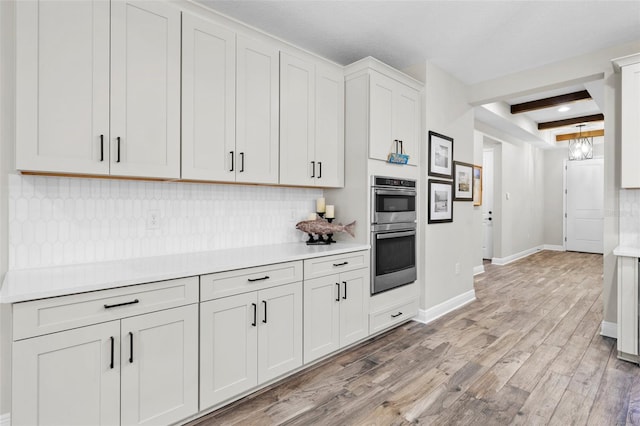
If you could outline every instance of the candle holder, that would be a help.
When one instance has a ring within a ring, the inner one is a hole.
[[[317,216],[318,216],[323,219],[324,219],[325,213],[326,212],[316,212]]]
[[[326,240],[325,240],[327,244],[335,243],[338,241],[333,240],[333,234],[331,233],[326,235]],[[330,223],[334,222],[334,218],[327,218],[326,220]]]

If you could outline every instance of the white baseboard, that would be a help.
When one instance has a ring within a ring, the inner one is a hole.
[[[6,413],[1,415],[0,416],[0,426],[10,426],[11,424],[11,418],[10,413]]]
[[[484,265],[478,265],[473,268],[473,274],[474,276],[480,274],[484,273],[485,272]]]
[[[471,290],[459,295],[426,310],[418,309],[418,315],[413,319],[416,321],[427,324],[444,315],[469,303],[475,300],[475,290]]]
[[[543,247],[544,250],[555,251],[559,251],[563,252],[566,251],[564,247],[561,245],[553,245],[545,244]]]
[[[492,264],[502,266],[523,258],[542,250],[543,250],[544,246],[537,246],[503,258],[492,258]]]
[[[600,334],[603,336],[617,339],[617,324],[615,323],[610,322],[602,321]]]

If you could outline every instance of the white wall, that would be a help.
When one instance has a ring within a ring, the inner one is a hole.
[[[505,258],[530,250],[543,244],[543,204],[544,196],[543,173],[544,157],[541,149],[525,144],[518,146],[507,143],[502,143],[502,173],[501,180],[502,188],[501,192],[496,194],[502,201],[501,220],[502,236],[500,252],[496,253],[494,257]]]
[[[474,225],[473,229],[474,263],[474,272],[478,272],[483,270],[483,252],[482,248],[483,242],[482,211],[482,206],[473,206],[473,221]],[[483,136],[480,132],[474,131],[474,151],[473,156],[474,160],[472,164],[476,165],[483,166]]]
[[[454,202],[452,223],[433,224],[425,225],[421,246],[424,247],[422,258],[424,265],[421,280],[424,284],[422,294],[421,309],[425,310],[456,297],[473,291],[473,269],[477,264],[477,250],[473,235],[476,233],[475,212],[472,202]],[[454,160],[470,163],[474,163],[474,118],[472,109],[466,100],[466,86],[433,64],[427,63],[425,71],[425,130],[431,130],[454,138]],[[427,149],[423,149],[421,157],[422,171],[422,209],[428,210],[427,199]],[[456,264],[459,264],[460,273],[456,274]]]
[[[14,25],[15,1],[0,1],[0,286],[8,267],[8,175],[13,168],[14,124],[15,110],[14,106],[15,98],[15,29]],[[11,360],[9,351],[11,335],[8,306],[2,305],[0,309],[0,415],[10,412],[10,404]]]
[[[546,150],[544,154],[545,164],[544,187],[544,243],[548,245],[563,246],[563,230],[564,198],[563,193],[564,163],[568,156],[568,149],[556,149]]]
[[[499,100],[567,86],[579,82],[585,82],[604,79],[605,153],[605,207],[604,230],[604,270],[603,287],[604,321],[616,323],[617,319],[617,295],[616,258],[612,251],[618,244],[619,179],[620,133],[620,75],[613,72],[611,59],[640,52],[640,40],[539,67],[470,86],[468,101],[473,105],[478,105]]]

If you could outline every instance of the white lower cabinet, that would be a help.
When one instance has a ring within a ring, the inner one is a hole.
[[[13,388],[11,421],[13,426],[31,425],[117,425],[120,421],[120,320],[100,324],[18,341],[13,344]]]
[[[369,292],[369,269],[365,268],[344,272],[323,277],[305,280],[304,289],[304,363],[310,362],[368,336]]]
[[[121,425],[171,424],[198,412],[198,368],[197,364],[198,350],[198,305],[191,305],[123,319],[121,325]]]
[[[200,408],[205,409],[286,373],[302,365],[302,287],[300,282],[288,284],[212,300],[200,304]]]
[[[13,335],[17,340],[12,343],[12,425],[154,425],[175,423],[198,412],[198,279],[187,278],[37,300],[13,304]]]
[[[22,340],[13,344],[14,376],[12,422],[13,426],[26,425],[116,425],[170,424],[197,412],[197,305],[186,306]]]

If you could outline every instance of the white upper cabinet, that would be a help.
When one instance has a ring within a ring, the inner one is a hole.
[[[344,187],[344,73],[342,68],[317,65],[316,70],[315,98],[316,104],[315,117],[315,160],[319,166],[317,175],[316,185],[324,187]]]
[[[64,2],[50,1],[21,1],[16,3],[17,8],[16,119],[16,168],[21,170],[104,175],[109,174],[109,39],[110,7],[108,1]]]
[[[221,181],[235,181],[234,159],[235,143],[235,106],[236,56],[235,33],[211,22],[188,14],[183,14],[182,23],[182,179]]]
[[[237,36],[236,83],[236,151],[229,157],[235,157],[233,167],[237,182],[258,183],[278,183],[279,115],[279,52],[276,47],[247,37]]]
[[[387,161],[389,153],[395,152],[409,154],[409,165],[417,165],[419,161],[420,117],[420,103],[418,91],[392,78],[371,70],[370,77],[370,123],[369,158]]]
[[[621,80],[621,149],[622,153],[621,158],[621,188],[640,188],[640,168],[637,166],[640,161],[640,54],[630,56],[618,59],[613,61],[615,66],[619,68],[622,75]]]
[[[285,184],[310,186],[315,184],[316,169],[315,158],[315,103],[314,82],[315,74],[313,64],[286,53],[282,53],[280,67],[281,88],[280,99],[281,104],[280,145],[280,183]]]
[[[166,2],[98,1],[85,2],[39,1],[17,2],[17,120],[16,169],[30,171],[165,178],[180,178],[180,11]]]
[[[111,6],[112,17],[111,26],[111,175],[163,178],[180,178],[180,11],[167,3],[142,1],[112,1]]]
[[[280,133],[280,184],[311,186],[339,187],[344,185],[344,79],[342,69],[305,60],[287,53],[282,53],[280,65],[281,90],[280,97],[281,110]]]

